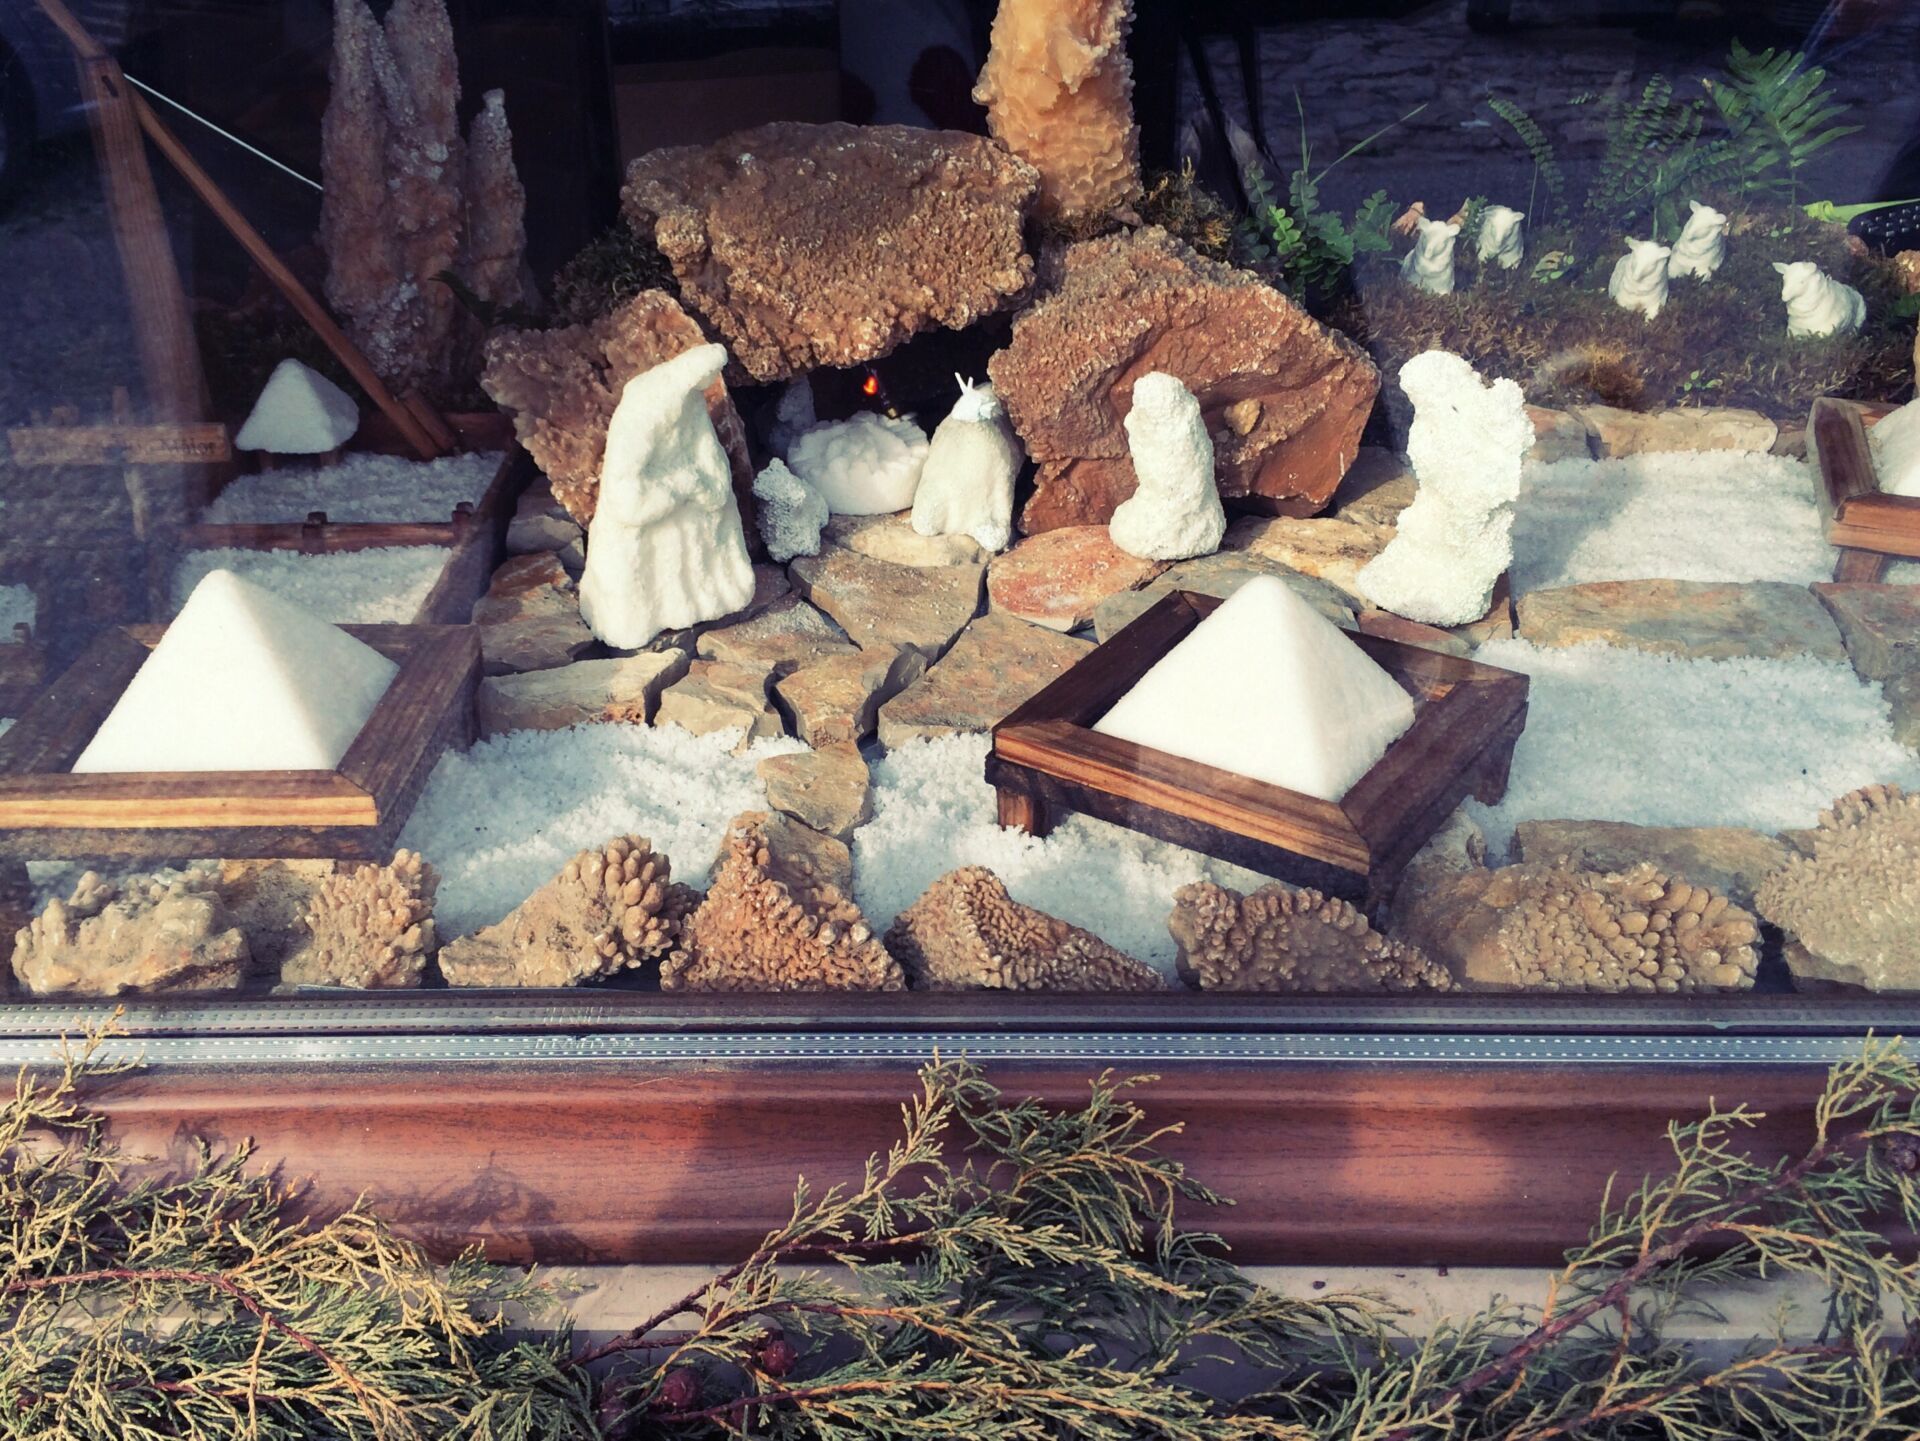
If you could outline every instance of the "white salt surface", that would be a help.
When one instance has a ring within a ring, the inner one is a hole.
[[[23,623],[31,626],[35,623],[37,611],[35,596],[28,586],[20,584],[0,584],[0,643],[9,642],[13,639],[14,625]]]
[[[997,826],[995,794],[982,778],[989,738],[981,735],[956,735],[909,742],[873,765],[874,817],[853,836],[856,899],[870,924],[880,933],[938,877],[962,865],[985,865],[1001,878],[1014,898],[1096,933],[1109,943],[1175,977],[1175,948],[1165,926],[1176,888],[1206,878],[1247,892],[1267,882],[1267,878],[1087,817],[1069,816],[1044,841]]]
[[[1586,582],[1641,579],[1743,582],[1768,580],[1803,584],[1831,578],[1835,551],[1824,542],[1808,467],[1796,460],[1746,452],[1649,453],[1617,460],[1569,460],[1527,466],[1513,527],[1513,587],[1516,593]]]
[[[793,739],[757,741],[740,756],[731,753],[743,733],[737,729],[696,737],[678,728],[593,724],[562,731],[515,731],[441,757],[398,844],[421,852],[442,874],[435,912],[442,936],[451,938],[499,920],[556,873],[577,852],[627,833],[647,838],[673,862],[675,878],[704,889],[729,821],[743,811],[766,809],[766,799],[754,766],[767,757],[805,748]]]
[[[1600,645],[1544,649],[1518,639],[1489,641],[1475,659],[1532,675],[1528,719],[1516,749],[1508,794],[1497,808],[1467,803],[1496,856],[1504,851],[1518,821],[1530,819],[1598,819],[1664,826],[1741,826],[1769,832],[1810,826],[1836,796],[1873,782],[1920,786],[1920,759],[1892,739],[1887,708],[1877,685],[1861,681],[1848,665],[1807,658],[1692,660]]]
[[[173,605],[178,608],[201,580],[214,569],[226,569],[327,621],[339,624],[410,623],[447,563],[451,551],[444,546],[386,548],[313,555],[287,551],[264,551],[229,548],[187,552],[178,562],[173,579]]]
[[[330,521],[361,523],[445,522],[459,502],[478,502],[502,461],[498,454],[479,452],[448,456],[425,462],[379,454],[349,454],[330,466],[311,468],[290,467],[237,476],[203,512],[203,522],[214,524],[302,522],[311,511],[325,511]]]

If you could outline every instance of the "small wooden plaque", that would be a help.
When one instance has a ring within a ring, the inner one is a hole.
[[[0,737],[0,856],[21,860],[174,862],[194,858],[325,858],[385,861],[442,749],[470,741],[480,664],[478,633],[470,626],[346,626],[342,628],[398,663],[401,669],[336,770],[72,774],[73,764],[166,629],[160,625],[111,628]]]
[[[1156,663],[1221,603],[1217,598],[1184,591],[1167,596],[996,726],[985,774],[998,791],[1001,823],[1044,836],[1058,811],[1078,811],[1302,885],[1373,907],[1388,898],[1400,871],[1468,793],[1491,804],[1503,796],[1513,749],[1524,725],[1529,682],[1526,676],[1387,638],[1349,633],[1351,639],[1416,698],[1415,723],[1336,804],[1094,732],[1091,727]]]
[[[1880,582],[1892,557],[1920,559],[1920,498],[1881,493],[1861,407],[1825,396],[1813,402],[1807,433],[1809,455],[1815,469],[1815,496],[1828,542],[1840,549],[1833,576],[1834,581]]]

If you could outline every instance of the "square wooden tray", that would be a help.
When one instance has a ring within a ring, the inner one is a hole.
[[[1000,824],[1045,836],[1059,812],[1077,811],[1370,907],[1386,900],[1400,871],[1468,793],[1490,804],[1503,796],[1513,751],[1526,719],[1528,677],[1391,639],[1349,632],[1351,641],[1393,675],[1417,700],[1415,722],[1337,804],[1094,732],[1092,725],[1161,658],[1222,602],[1210,596],[1178,591],[1159,602],[995,727],[985,775],[998,792]]]
[[[1879,583],[1893,557],[1920,559],[1920,498],[1881,493],[1862,409],[1854,403],[1824,397],[1813,402],[1807,432],[1809,457],[1815,470],[1815,496],[1828,542],[1841,550],[1832,576],[1835,581]]]
[[[104,632],[75,665],[39,696],[0,741],[0,857],[25,860],[176,862],[196,858],[324,858],[386,861],[436,759],[447,745],[465,745],[473,735],[473,700],[480,670],[479,633],[469,626],[352,625],[341,627],[398,663],[401,669],[336,770],[73,774],[70,769],[165,630],[164,626],[120,626]]]

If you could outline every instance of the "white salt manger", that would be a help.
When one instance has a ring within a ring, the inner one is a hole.
[[[1263,575],[1246,583],[1153,666],[1093,727],[1096,732],[1324,800],[1338,801],[1412,724],[1416,708],[1406,689],[1281,580]]]
[[[312,554],[295,551],[224,548],[190,551],[180,557],[173,576],[172,597],[181,606],[207,576],[217,570],[226,570],[322,619],[338,624],[411,623],[445,568],[452,551],[446,546],[407,546]]]

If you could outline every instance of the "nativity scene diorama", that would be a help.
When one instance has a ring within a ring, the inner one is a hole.
[[[985,132],[786,120],[640,154],[626,169],[618,225],[551,276],[532,273],[511,86],[465,110],[445,0],[334,0],[319,228],[325,283],[273,282],[320,343],[267,362],[179,491],[138,491],[149,603],[6,696],[0,752],[0,861],[18,997],[595,986],[678,993],[967,990],[1332,995],[1920,990],[1920,405],[1912,402],[1920,260],[1848,229],[1860,212],[1806,194],[1805,162],[1847,119],[1802,56],[1740,48],[1699,99],[1656,86],[1616,101],[1598,166],[1562,160],[1550,118],[1496,104],[1520,181],[1488,196],[1374,195],[1348,215],[1324,203],[1308,146],[1291,174],[1238,123],[1186,122],[1179,169],[1142,171],[1128,46],[1131,0],[1001,0],[974,89]],[[50,424],[13,432],[14,464],[63,441]],[[0,591],[0,615],[34,621],[30,583]],[[1222,196],[1199,178],[1205,152],[1232,157]]]

